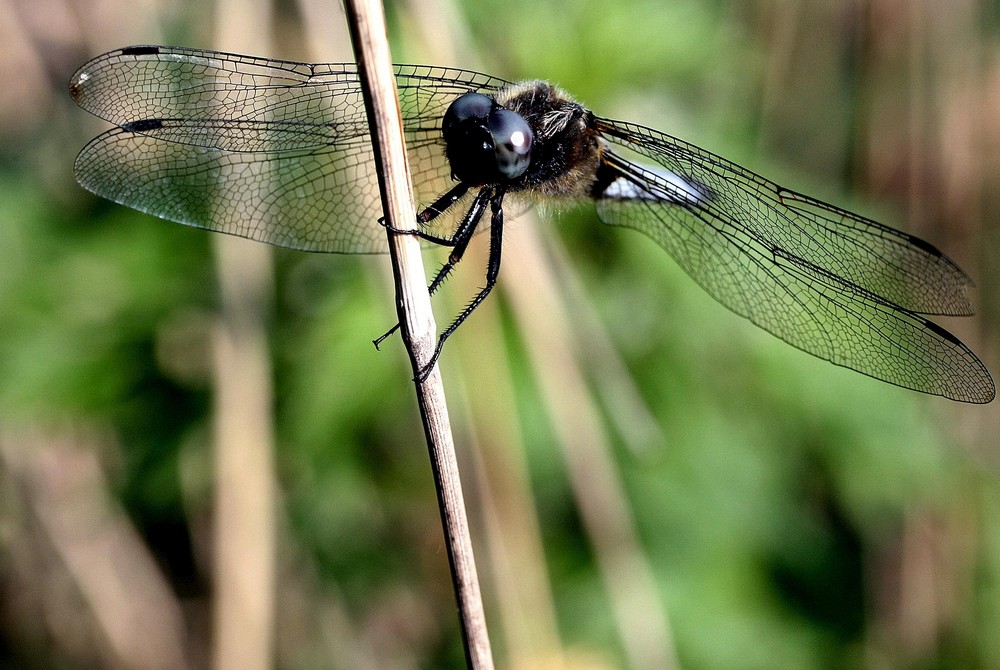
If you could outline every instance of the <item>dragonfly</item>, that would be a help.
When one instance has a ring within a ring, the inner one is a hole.
[[[473,71],[435,66],[395,65],[395,73],[418,212],[417,233],[426,243],[449,247],[448,257],[428,287],[433,293],[460,261],[475,233],[490,231],[485,285],[442,333],[429,370],[446,340],[489,294],[499,276],[504,220],[540,202],[591,202],[602,223],[638,230],[655,241],[715,300],[791,345],[830,362],[898,386],[967,403],[988,403],[996,394],[988,369],[964,343],[926,316],[972,315],[971,279],[935,246],[914,236],[789,189],[695,145],[650,128],[598,116],[556,86],[543,81],[512,82]],[[112,201],[175,222],[302,251],[362,254],[388,251],[358,70],[355,63],[313,64],[178,47],[132,46],[104,53],[82,66],[70,80],[70,97],[85,110],[114,125],[83,147],[75,162],[75,177],[84,188]]]

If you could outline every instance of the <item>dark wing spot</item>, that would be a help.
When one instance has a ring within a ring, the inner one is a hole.
[[[141,133],[159,129],[163,127],[163,119],[152,118],[154,119],[145,119],[127,123],[121,126],[122,129],[128,132],[132,132]]]
[[[121,55],[155,55],[160,53],[160,48],[156,46],[149,46],[142,45],[138,46],[132,46],[121,49]]]

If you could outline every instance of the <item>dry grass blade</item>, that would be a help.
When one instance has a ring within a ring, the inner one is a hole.
[[[486,670],[493,668],[493,663],[451,431],[440,373],[435,365],[429,375],[421,374],[434,352],[436,331],[417,239],[413,236],[395,234],[387,231],[396,292],[397,310],[401,331],[417,379],[416,390],[434,475],[468,663],[471,668]],[[383,207],[389,230],[412,229],[416,220],[402,130],[402,123],[381,5],[375,0],[349,0],[346,7],[370,125]]]
[[[212,238],[221,307],[211,333],[213,389],[214,395],[213,438],[214,473],[213,666],[216,670],[264,670],[272,665],[275,648],[276,567],[277,557],[276,519],[277,509],[275,464],[272,372],[274,365],[269,353],[267,324],[274,293],[271,247],[221,234]],[[216,0],[216,12],[219,19],[213,40],[223,49],[252,52],[267,50],[271,31],[268,8],[271,3],[248,0]]]

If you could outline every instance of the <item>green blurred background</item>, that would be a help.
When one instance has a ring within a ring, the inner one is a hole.
[[[70,103],[66,85],[75,68],[99,52],[133,43],[168,43],[303,60],[350,59],[342,9],[328,1],[1,0],[0,68],[0,668],[461,668],[463,657],[430,472],[405,355],[397,339],[376,353],[369,342],[395,321],[386,258],[311,255],[277,250],[160,221],[92,197],[72,180],[73,156],[103,125]],[[504,668],[1000,668],[1000,502],[997,405],[968,407],[894,388],[801,354],[719,307],[688,280],[656,245],[636,234],[606,227],[586,208],[509,226],[500,288],[448,344],[443,362],[495,657]],[[977,280],[978,317],[945,322],[997,372],[1000,208],[1000,4],[986,0],[751,1],[416,0],[387,7],[395,60],[471,67],[510,79],[546,77],[601,114],[653,126],[715,151],[787,185],[917,233],[957,260]],[[447,321],[482,281],[484,238],[435,302],[439,321]]]

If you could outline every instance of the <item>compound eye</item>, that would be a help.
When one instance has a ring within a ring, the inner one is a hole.
[[[494,101],[487,96],[479,93],[469,92],[461,96],[452,102],[445,115],[442,127],[446,133],[456,125],[471,119],[486,119],[495,105]]]
[[[507,179],[514,179],[524,174],[530,164],[530,154],[533,141],[533,133],[524,118],[512,111],[501,108],[491,111],[488,120],[488,127],[494,142],[498,172]]]

